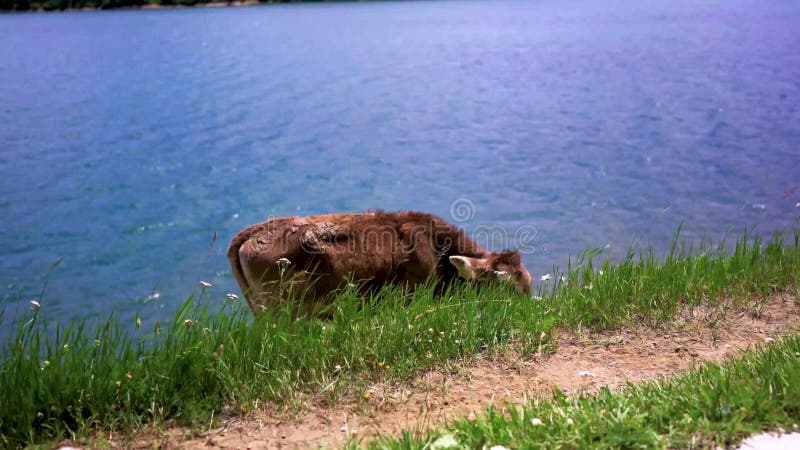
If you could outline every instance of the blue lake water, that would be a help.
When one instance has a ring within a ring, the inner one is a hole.
[[[214,284],[207,295],[215,299],[238,290],[224,255],[229,240],[239,229],[272,216],[344,211],[412,209],[434,212],[472,231],[493,225],[509,231],[509,237],[487,243],[494,249],[518,246],[516,230],[536,230],[526,241],[525,263],[540,275],[588,247],[607,247],[611,257],[620,256],[635,240],[663,251],[679,223],[685,223],[685,237],[719,238],[749,226],[764,234],[794,226],[800,212],[800,4],[795,1],[642,1],[544,0],[350,3],[145,11],[0,15],[0,301],[7,314],[39,297],[50,264],[64,258],[50,276],[42,307],[61,318],[103,316],[114,309],[125,319],[140,311],[146,323],[167,317],[205,280]]]

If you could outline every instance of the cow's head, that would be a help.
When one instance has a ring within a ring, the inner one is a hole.
[[[523,264],[519,252],[513,251],[507,251],[498,253],[489,253],[486,257],[479,258],[460,256],[450,256],[449,260],[458,270],[459,275],[466,280],[483,281],[495,281],[511,283],[519,293],[528,295],[531,291],[531,276]]]

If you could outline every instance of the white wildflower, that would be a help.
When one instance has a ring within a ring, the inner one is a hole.
[[[539,426],[543,424],[542,420],[538,418],[532,418],[530,421],[532,425],[537,426]]]
[[[184,325],[188,326],[194,324],[195,322],[195,321],[191,319],[188,319],[184,320]]]
[[[584,287],[586,288],[584,289],[591,290],[593,289],[593,285],[594,284],[590,283]]]
[[[771,337],[765,337],[764,340],[764,342],[769,343],[773,342],[776,340]]]
[[[599,270],[599,275],[603,275],[604,274],[603,270]]]
[[[288,259],[284,257],[283,257],[276,260],[276,264],[277,264],[280,266],[287,266],[291,264],[291,261]]]
[[[538,301],[542,300],[542,297],[540,296],[533,295],[531,298],[534,300]]]
[[[337,371],[340,371],[342,368],[342,366],[338,364],[333,368]]]
[[[588,370],[583,370],[579,372],[579,375],[583,377],[595,377],[595,374]]]
[[[437,439],[430,445],[430,449],[434,450],[457,449],[461,447],[457,439],[453,435],[448,434],[441,436]]]
[[[203,289],[207,289],[213,286],[212,283],[210,283],[206,281],[201,280],[199,284],[200,284]]]
[[[572,425],[574,424],[574,420],[571,418],[567,418],[566,422],[568,425]]]
[[[507,448],[501,445],[497,445],[490,447],[490,449],[488,450],[508,450]]]
[[[233,293],[228,293],[226,296],[228,300],[234,301],[239,299],[238,295],[237,295]]]
[[[30,305],[30,309],[35,311],[40,309],[41,307],[41,305],[39,301],[35,300],[30,300],[29,302],[31,306]]]
[[[567,282],[567,278],[563,275],[561,277],[560,275],[560,280],[562,283],[566,283]]]
[[[541,277],[541,281],[550,281],[548,280],[552,279],[552,275],[550,274],[546,274],[542,276]]]

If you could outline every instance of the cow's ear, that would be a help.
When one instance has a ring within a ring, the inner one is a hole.
[[[476,276],[474,264],[472,258],[461,256],[455,256],[450,256],[449,261],[457,268],[459,275],[463,278],[467,280],[473,280]]]

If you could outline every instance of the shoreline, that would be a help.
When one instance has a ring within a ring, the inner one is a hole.
[[[442,396],[436,405],[459,406],[480,412],[478,400],[494,399],[497,380],[509,380],[509,372],[489,372],[506,350],[541,356],[560,350],[559,365],[540,383],[551,393],[551,381],[571,376],[572,384],[560,388],[582,390],[587,382],[605,377],[613,386],[634,372],[640,374],[657,367],[674,368],[676,355],[689,364],[701,356],[782,338],[787,322],[797,331],[800,272],[800,229],[787,236],[779,232],[768,242],[747,233],[725,247],[686,246],[676,232],[669,255],[660,258],[650,251],[614,264],[607,255],[586,253],[564,272],[542,278],[529,302],[501,285],[458,285],[438,299],[432,282],[417,288],[411,296],[399,289],[384,289],[366,303],[348,290],[333,301],[337,304],[333,317],[297,320],[291,297],[257,320],[237,296],[229,296],[219,288],[204,287],[200,295],[191,294],[170,320],[118,320],[112,313],[106,321],[73,320],[53,339],[50,318],[60,313],[38,302],[11,320],[13,337],[0,351],[0,442],[9,447],[43,444],[68,438],[87,439],[107,433],[129,437],[143,426],[152,426],[160,436],[165,423],[210,428],[214,420],[236,411],[278,411],[282,425],[275,423],[276,416],[265,416],[246,430],[292,440],[283,412],[318,405],[343,405],[341,409],[320,411],[329,436],[340,437],[342,421],[348,436],[357,428],[366,436],[371,423],[351,421],[348,411],[363,411],[369,404],[383,409],[385,399],[412,398],[408,416],[403,411],[371,428],[392,431],[425,404],[416,416],[432,418],[428,391],[412,397],[392,387],[418,374],[424,385],[443,385],[453,374],[440,368],[477,358],[486,350],[492,359],[466,379],[485,375],[482,394],[472,399]],[[532,367],[514,356],[507,363],[516,372],[532,369],[516,383],[522,393],[534,374],[542,374],[545,366]],[[589,425],[589,432],[605,420],[602,407],[589,415],[575,410],[575,427]],[[794,337],[789,346],[784,372],[798,374],[800,337]],[[657,390],[644,397],[650,404],[629,425],[661,408]],[[737,424],[744,418],[767,426],[772,416],[758,414],[732,421],[722,417],[716,424]],[[260,435],[230,434],[252,447],[267,447]],[[683,437],[709,430],[683,420]],[[549,406],[540,405],[523,417],[550,417]],[[680,335],[681,330],[694,330],[697,325],[709,325],[708,334]],[[587,329],[596,333],[594,348],[584,348]],[[614,400],[625,409],[637,401],[620,395]],[[648,325],[637,334],[619,333],[635,324]],[[423,378],[431,367],[449,378]],[[705,396],[696,400],[694,417],[700,417]],[[726,404],[742,404],[738,391],[729,396]],[[655,421],[643,436],[654,436],[660,429]],[[671,419],[679,422],[685,413],[680,404]],[[218,434],[206,434],[202,448],[219,438]],[[673,390],[680,399],[692,393],[680,387]],[[800,374],[782,387],[800,386]],[[777,377],[766,364],[763,380]],[[616,346],[607,358],[598,354],[610,345]],[[734,335],[723,335],[723,324],[731,324]],[[599,365],[613,356],[619,366]],[[800,387],[785,398],[800,398]],[[750,389],[762,396],[764,384]],[[738,379],[753,379],[744,369]],[[720,337],[731,347],[714,345]],[[705,346],[693,346],[704,335]],[[477,390],[462,384],[461,392]],[[619,343],[643,346],[622,348]],[[561,439],[556,432],[549,442]]]
[[[55,9],[49,10],[41,8],[24,10],[0,10],[0,15],[7,14],[27,14],[50,13],[98,12],[103,11],[128,10],[151,10],[174,9],[201,8],[213,8],[236,7],[252,6],[262,4],[257,0],[235,0],[230,2],[220,1],[197,3],[192,5],[174,4],[148,4],[123,6],[110,8],[94,7],[69,8],[63,9]],[[267,2],[271,4],[277,2]]]

